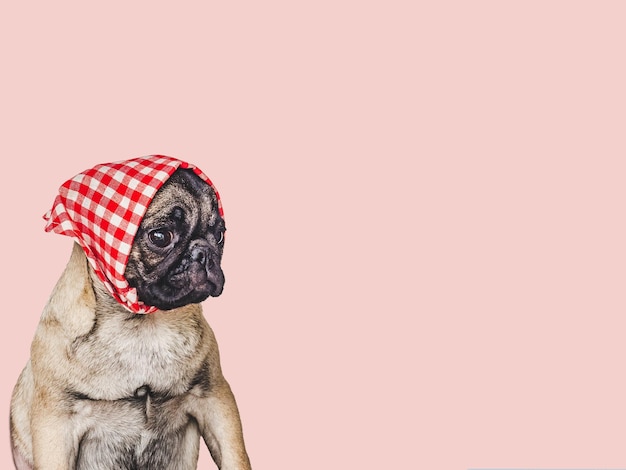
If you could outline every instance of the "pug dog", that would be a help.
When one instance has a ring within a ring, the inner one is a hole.
[[[18,470],[187,470],[196,469],[201,435],[219,469],[226,470],[246,470],[251,468],[244,444],[239,412],[229,385],[222,374],[216,338],[204,317],[199,303],[209,297],[221,295],[225,279],[220,264],[223,252],[225,228],[214,189],[190,170],[179,168],[159,189],[149,205],[134,239],[125,272],[129,285],[135,288],[141,301],[159,310],[141,316],[128,311],[115,299],[95,274],[82,248],[75,243],[70,259],[44,310],[31,347],[31,356],[16,385],[11,399],[10,430],[14,463]]]

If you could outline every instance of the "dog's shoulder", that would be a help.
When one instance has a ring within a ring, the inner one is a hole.
[[[37,333],[47,330],[59,333],[69,337],[79,336],[89,331],[92,327],[95,320],[96,299],[89,273],[87,259],[81,247],[75,243],[69,260],[61,276],[57,282],[43,311]]]
[[[44,309],[31,346],[31,357],[34,368],[50,366],[50,358],[60,361],[67,360],[67,349],[76,338],[86,334],[93,328],[96,316],[95,312],[96,300],[89,275],[89,271],[85,255],[79,245],[75,244],[68,263],[56,284]],[[61,364],[57,365],[53,369],[62,368]]]

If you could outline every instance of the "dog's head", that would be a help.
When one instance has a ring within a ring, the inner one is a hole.
[[[162,310],[169,310],[189,304],[201,302],[210,296],[220,296],[224,285],[224,275],[221,268],[221,262],[224,245],[225,226],[218,207],[218,199],[214,189],[191,170],[179,168],[160,188],[146,211],[135,237],[126,267],[125,276],[130,286],[136,288],[139,300],[146,304]]]

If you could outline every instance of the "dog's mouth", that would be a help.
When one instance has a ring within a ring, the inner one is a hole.
[[[220,295],[223,287],[223,274],[220,268],[211,263],[205,264],[197,262],[189,262],[187,261],[182,263],[170,272],[167,277],[169,283],[173,288],[182,292],[188,289],[205,290],[209,291],[211,296],[215,296]]]
[[[210,269],[206,268],[204,264],[196,262],[183,262],[168,273],[155,283],[137,288],[139,297],[144,303],[163,310],[169,310],[193,303],[199,303],[210,297],[217,297],[223,292],[224,278],[221,268],[212,265]]]

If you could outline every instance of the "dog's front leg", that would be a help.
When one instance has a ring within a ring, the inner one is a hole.
[[[219,382],[213,384],[211,390],[202,403],[203,407],[200,413],[196,412],[202,435],[213,458],[220,470],[250,470],[251,467],[244,443],[241,421],[235,399],[227,382],[222,378]]]
[[[74,470],[78,451],[78,440],[76,430],[72,425],[71,417],[64,401],[55,396],[44,391],[37,391],[31,417],[31,428],[33,452],[34,470]]]

